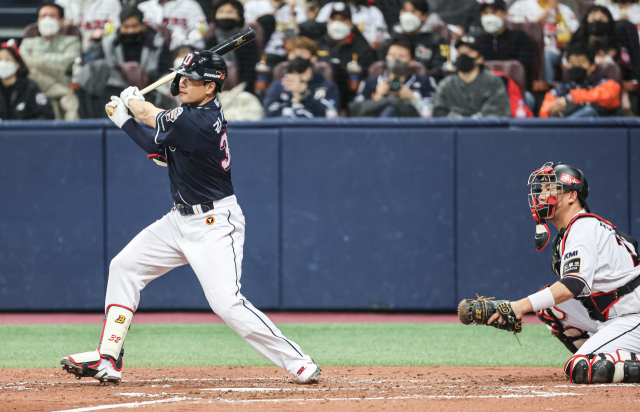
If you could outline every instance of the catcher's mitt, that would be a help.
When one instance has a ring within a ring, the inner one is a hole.
[[[506,300],[490,300],[494,298],[487,298],[478,296],[478,300],[468,299],[461,301],[458,307],[458,315],[460,320],[463,324],[468,325],[473,323],[492,326],[504,330],[516,333],[522,332],[522,323],[521,319],[517,319],[510,302]],[[497,320],[490,324],[487,323],[492,316],[497,311],[505,322],[502,324]]]

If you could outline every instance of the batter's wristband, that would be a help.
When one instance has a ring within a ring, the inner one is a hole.
[[[537,312],[555,306],[555,301],[552,293],[550,288],[546,288],[538,292],[527,297],[532,304],[533,310]]]

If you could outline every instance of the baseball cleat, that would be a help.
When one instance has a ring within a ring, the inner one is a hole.
[[[301,367],[296,373],[296,378],[298,383],[305,384],[315,382],[317,382],[321,371],[321,368],[313,362],[309,362]]]
[[[92,351],[68,356],[61,359],[60,363],[63,369],[69,374],[75,375],[76,379],[80,379],[84,377],[90,377],[102,382],[109,382],[118,383],[121,379],[121,372],[115,370],[111,365],[109,361],[102,359],[98,351]]]

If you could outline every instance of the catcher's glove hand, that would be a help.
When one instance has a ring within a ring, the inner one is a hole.
[[[490,300],[494,298],[487,298],[478,296],[478,300],[468,299],[461,301],[458,307],[458,315],[461,322],[466,325],[473,323],[492,326],[502,330],[506,330],[511,332],[518,333],[522,331],[522,321],[516,317],[515,313],[509,301],[505,300]],[[496,311],[506,323],[501,323],[496,319],[492,324],[487,323],[492,316]]]

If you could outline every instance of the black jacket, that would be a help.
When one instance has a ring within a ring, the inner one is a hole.
[[[483,32],[476,39],[481,54],[486,62],[496,60],[502,61],[507,60],[516,60],[520,62],[525,69],[527,77],[527,85],[530,86],[532,81],[533,57],[534,53],[533,48],[533,43],[526,33],[519,30],[512,30],[506,29],[504,32],[496,36]]]
[[[423,64],[429,71],[432,76],[438,80],[443,77],[442,70],[442,66],[447,60],[449,52],[449,46],[443,37],[436,33],[428,31],[424,31],[414,35],[410,35],[415,44],[415,60]],[[385,60],[389,47],[393,39],[387,39],[378,50],[378,60]],[[402,33],[402,30],[397,26],[393,28],[393,33]]]
[[[357,60],[362,69],[359,79],[363,80],[368,77],[368,70],[372,63],[376,62],[376,55],[362,34],[355,28],[343,44],[339,44],[332,39],[327,34],[318,40],[318,57],[319,61],[324,61],[331,64],[334,74],[334,80],[340,90],[340,96],[341,108],[346,108],[348,104],[355,97],[357,90],[349,90],[348,85],[349,78],[346,68],[347,64],[352,61],[353,54],[357,54]]]
[[[51,106],[46,96],[31,79],[19,77],[13,87],[10,88],[9,97],[6,89],[0,82],[0,119],[5,120],[43,120],[54,119],[54,114]]]

